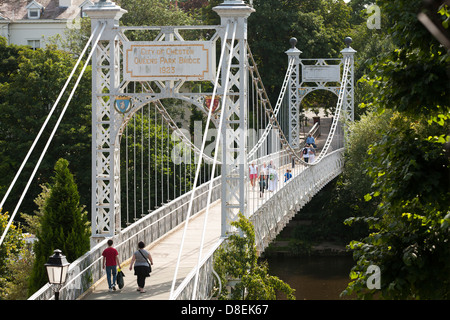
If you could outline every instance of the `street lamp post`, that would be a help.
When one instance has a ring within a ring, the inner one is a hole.
[[[49,259],[45,265],[47,272],[50,284],[54,287],[55,295],[55,300],[59,300],[59,291],[63,283],[65,283],[68,269],[70,264],[67,260],[65,256],[61,254],[61,250],[58,249],[54,250],[54,255],[49,257]]]

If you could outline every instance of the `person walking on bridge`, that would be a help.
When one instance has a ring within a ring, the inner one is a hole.
[[[268,185],[269,183],[268,190],[268,191],[272,192],[277,190],[278,182],[278,173],[275,167],[276,166],[272,164],[270,169],[269,170],[269,180]]]
[[[314,136],[313,138],[311,134],[309,134],[309,135],[306,139],[306,143],[307,145],[311,145],[315,148],[317,148],[317,144],[316,146],[315,141]]]
[[[108,247],[104,250],[102,254],[103,258],[103,267],[106,271],[107,280],[109,291],[115,291],[117,271],[117,265],[120,270],[120,264],[118,255],[118,251],[113,247],[113,242],[111,239],[107,241]]]
[[[153,265],[153,261],[151,256],[149,252],[144,249],[145,245],[141,240],[138,244],[138,249],[133,255],[131,263],[129,269],[132,270],[134,264],[134,273],[137,277],[137,281],[138,287],[137,291],[144,293],[145,291],[144,289],[146,277],[150,277],[151,269],[151,265]]]

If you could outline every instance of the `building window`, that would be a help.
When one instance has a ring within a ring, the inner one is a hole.
[[[27,40],[27,42],[28,46],[29,46],[34,50],[39,49],[40,47],[40,40]]]
[[[28,14],[29,19],[39,19],[40,17],[40,10],[38,9],[29,9]]]
[[[28,17],[30,19],[39,19],[44,9],[43,5],[42,5],[34,0],[27,5]]]

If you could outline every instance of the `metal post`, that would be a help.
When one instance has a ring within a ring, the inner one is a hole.
[[[116,120],[116,112],[114,107],[115,99],[118,93],[120,70],[119,50],[117,38],[118,21],[126,11],[112,2],[101,1],[83,10],[91,19],[92,31],[98,23],[106,25],[98,44],[94,49],[92,61],[92,201],[91,207],[92,223],[92,231],[91,246],[104,238],[113,236],[120,227],[120,167],[119,163],[120,147],[117,137],[117,132],[119,125]]]
[[[350,37],[346,37],[344,41],[345,41],[347,47],[341,51],[343,56],[343,60],[350,59],[350,67],[346,85],[346,90],[344,100],[343,109],[346,122],[347,121],[354,122],[354,55],[357,51],[350,47],[352,40]],[[347,129],[344,125],[344,144],[347,140]]]
[[[231,50],[233,50],[233,66],[229,76],[229,87],[222,89],[227,92],[227,98],[224,110],[224,121],[221,129],[222,139],[222,196],[221,200],[222,210],[222,229],[221,234],[224,238],[232,230],[230,223],[236,219],[239,212],[246,215],[246,183],[248,174],[246,141],[247,131],[247,85],[248,79],[247,68],[248,60],[246,47],[247,35],[247,19],[255,10],[247,5],[241,0],[226,0],[220,5],[212,9],[221,17],[222,26],[230,25],[230,31],[236,25],[235,42],[230,43],[233,36],[230,32],[228,38],[221,41],[228,41],[228,51],[225,55],[222,70],[222,85],[224,85],[227,72],[226,67]]]
[[[295,63],[289,81],[288,109],[289,121],[289,142],[292,147],[296,149],[300,147],[300,117],[299,119],[300,112],[299,108],[300,104],[299,90],[300,78],[300,61],[299,57],[302,52],[295,47],[297,43],[297,38],[290,38],[291,49],[285,52],[288,56],[288,66],[291,62]]]

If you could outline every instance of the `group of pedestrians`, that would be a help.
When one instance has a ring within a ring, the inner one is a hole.
[[[306,163],[313,163],[315,159],[317,145],[315,143],[314,137],[310,136],[312,135],[310,133],[306,140],[306,144],[304,148],[302,150],[302,154],[303,158]]]
[[[249,165],[249,171],[250,183],[253,189],[255,188],[257,182],[259,177],[259,182],[260,198],[264,195],[265,190],[272,192],[277,189],[278,182],[279,176],[278,178],[278,173],[275,166],[272,161],[267,165],[265,162],[259,170],[258,166],[254,162]]]
[[[262,167],[259,169],[257,165],[253,162],[249,165],[249,175],[251,187],[254,189],[259,177],[259,183],[260,197],[263,197],[265,191],[273,192],[277,189],[278,183],[278,172],[275,166],[271,160],[269,164],[263,163]],[[306,140],[306,144],[302,151],[302,155],[305,162],[309,163],[313,163],[315,159],[317,145],[315,144],[315,140],[310,133]],[[290,169],[286,169],[285,177],[284,182],[286,182],[292,178],[292,174]],[[294,167],[294,161],[291,166]]]
[[[264,195],[265,190],[272,192],[276,190],[278,185],[278,173],[272,160],[268,165],[264,163],[259,171],[257,166],[253,161],[249,167],[250,184],[254,188],[259,177],[260,198]],[[138,244],[138,248],[133,254],[129,269],[132,270],[134,265],[134,273],[137,277],[137,292],[144,293],[145,281],[150,275],[153,262],[151,255],[145,248],[144,242],[140,241]],[[120,264],[118,251],[113,246],[113,240],[108,240],[106,249],[102,252],[103,260],[102,264],[106,274],[109,291],[115,291],[117,283],[117,275],[121,268]],[[315,157],[315,143],[314,139],[310,134],[306,141],[306,145],[303,149],[302,153],[305,162],[312,163]],[[287,169],[284,175],[286,183],[292,177],[291,170]]]
[[[138,286],[137,291],[141,293],[145,293],[144,287],[146,278],[150,276],[151,270],[151,265],[153,265],[153,261],[151,255],[145,248],[144,242],[140,241],[138,244],[138,249],[133,254],[129,269],[132,270],[134,264],[134,273],[137,277],[137,284]],[[102,252],[103,260],[103,268],[106,272],[106,275],[109,291],[115,291],[117,283],[117,275],[121,268],[120,264],[118,251],[113,246],[113,241],[109,239],[107,243],[108,247]]]

